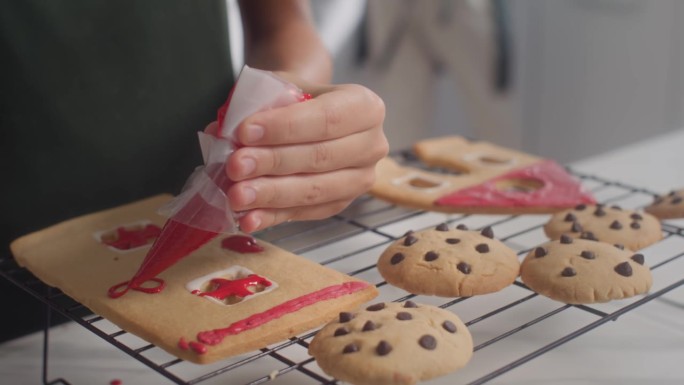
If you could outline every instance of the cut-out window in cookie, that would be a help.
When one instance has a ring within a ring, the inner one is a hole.
[[[244,267],[240,266],[232,266],[232,267],[203,276],[191,281],[186,285],[186,289],[193,294],[223,305],[233,305],[266,293],[272,291],[278,287],[277,283],[259,275]]]
[[[517,163],[516,158],[508,157],[501,155],[497,154],[479,153],[470,153],[463,156],[464,160],[470,163],[477,163],[484,166],[497,167],[511,167]]]
[[[130,251],[145,246],[150,245],[159,235],[161,231],[160,227],[148,221],[142,221],[134,223],[119,226],[113,229],[98,232],[94,234],[96,240],[103,244],[108,246],[113,249],[119,251]]]
[[[429,176],[413,173],[394,179],[392,182],[393,184],[398,185],[404,185],[412,188],[418,190],[422,190],[427,192],[440,189],[449,185],[449,183],[443,180],[436,179]]]
[[[545,183],[541,180],[534,178],[510,178],[506,179],[501,179],[495,182],[495,188],[501,192],[510,193],[531,193],[540,189],[544,187]]]

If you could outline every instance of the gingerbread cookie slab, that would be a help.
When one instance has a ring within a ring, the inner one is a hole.
[[[584,238],[592,240],[597,240],[613,244],[619,244],[633,250],[638,250],[657,242],[662,239],[662,233],[659,221],[649,213],[642,213],[620,208],[619,206],[591,205],[583,205],[554,214],[544,226],[544,231],[549,238],[558,239],[564,234],[576,238]]]
[[[161,225],[165,219],[156,214],[156,209],[169,200],[171,196],[159,196],[153,198],[71,220],[21,238],[12,243],[11,248],[18,262],[47,284],[54,286],[108,320],[176,356],[197,363],[209,363],[220,359],[254,350],[285,339],[328,322],[341,311],[354,308],[376,296],[378,291],[374,286],[325,267],[262,241],[255,245],[235,237],[218,237],[162,273],[152,282],[117,299],[108,297],[108,288],[127,279],[135,272],[150,246],[130,249],[123,253],[112,248],[110,239],[96,236],[126,224],[143,222]]]
[[[309,352],[325,372],[339,379],[358,385],[408,385],[449,373],[465,366],[473,354],[473,340],[467,328],[455,314],[437,307],[407,301],[403,303],[378,303],[352,313],[348,312],[340,313],[338,319],[331,322],[318,332],[309,346]]]
[[[426,171],[415,167],[401,165],[391,158],[384,158],[376,167],[376,181],[370,192],[377,197],[401,205],[425,210],[462,213],[511,214],[534,213],[550,213],[582,203],[595,203],[594,198],[582,188],[578,180],[569,175],[564,168],[552,161],[484,142],[471,142],[459,137],[445,137],[418,142],[414,147],[416,154],[428,166],[447,168],[454,172],[449,174]]]
[[[378,270],[388,283],[413,293],[449,297],[469,296],[496,292],[513,283],[519,272],[519,264],[516,253],[501,242],[495,239],[491,228],[487,227],[480,232],[467,230],[463,224],[456,228],[450,228],[444,223],[435,228],[416,232],[410,232],[390,245],[380,256],[377,266]]]
[[[657,196],[651,204],[643,210],[659,219],[671,219],[684,218],[684,189],[680,189],[678,190],[674,190],[665,195]]]
[[[531,250],[521,264],[521,279],[531,289],[540,294],[559,301],[571,304],[588,304],[625,298],[648,292],[652,284],[651,270],[644,264],[644,256],[607,243],[580,239],[575,239],[564,235],[561,240],[551,241]]]

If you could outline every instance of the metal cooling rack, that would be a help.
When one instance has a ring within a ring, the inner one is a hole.
[[[379,301],[404,301],[408,299],[431,304],[454,311],[469,326],[475,342],[475,355],[467,367],[444,378],[447,384],[483,384],[558,347],[668,292],[684,285],[684,273],[662,280],[657,274],[666,264],[684,263],[684,228],[675,222],[663,225],[664,240],[642,251],[656,278],[651,294],[597,305],[566,305],[537,295],[519,281],[500,292],[482,296],[451,299],[413,295],[386,284],[375,268],[375,263],[382,250],[409,230],[418,230],[446,222],[453,226],[462,223],[474,230],[492,225],[496,237],[517,251],[521,258],[533,247],[546,241],[542,228],[549,215],[451,215],[406,209],[364,195],[340,214],[323,221],[295,223],[278,226],[255,235],[261,239],[330,267],[376,284],[380,292]],[[269,382],[289,384],[333,384],[338,382],[321,371],[306,351],[315,330],[254,352],[206,366],[192,364],[169,355],[158,348],[118,328],[54,288],[49,288],[9,258],[0,259],[0,274],[44,303],[47,309],[46,327],[44,331],[43,384],[70,384],[64,379],[48,380],[49,358],[48,354],[50,314],[56,312],[79,324],[173,382],[179,384],[259,384]],[[634,209],[643,207],[652,201],[654,192],[585,174],[572,173],[603,203]],[[553,330],[539,345],[516,347],[517,355],[494,358],[498,346],[509,343],[519,344],[525,333],[535,333],[540,329]],[[399,156],[404,163],[416,162],[408,152]]]

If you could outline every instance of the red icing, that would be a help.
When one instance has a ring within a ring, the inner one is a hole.
[[[130,281],[126,281],[115,285],[109,288],[108,293],[109,297],[113,298],[117,298],[123,295],[130,289],[150,294],[160,293],[165,287],[165,280],[158,278],[151,278],[149,281],[158,283],[157,285],[152,287],[145,287],[141,286],[145,281],[141,282],[139,286],[131,286]]]
[[[158,236],[161,230],[159,227],[153,224],[148,224],[143,228],[130,230],[123,227],[119,227],[116,229],[117,239],[109,241],[102,241],[107,245],[120,250],[127,250],[146,245],[147,244]]]
[[[181,337],[178,342],[178,347],[183,350],[187,350],[189,349],[189,345],[185,338]]]
[[[223,239],[221,244],[223,248],[231,250],[242,253],[253,253],[260,252],[264,250],[262,246],[257,243],[256,239],[250,236],[238,235],[232,236]]]
[[[110,381],[110,385],[121,385],[122,383],[122,381],[118,379],[115,379]]]
[[[264,278],[255,274],[251,274],[246,277],[233,280],[229,280],[221,278],[217,278],[210,280],[211,284],[216,286],[213,290],[201,293],[198,295],[212,297],[221,300],[223,300],[230,296],[236,296],[242,298],[254,294],[254,293],[247,288],[261,285],[267,287],[272,286],[271,282]]]
[[[189,341],[189,346],[195,353],[200,354],[204,354],[207,352],[207,348],[204,344],[198,343],[200,342],[191,341],[190,343]]]
[[[533,207],[542,206],[558,208],[573,207],[581,203],[592,204],[596,202],[592,195],[583,191],[579,182],[567,173],[565,169],[552,160],[547,160],[499,176],[478,185],[459,190],[439,198],[435,203],[442,206],[511,207]],[[498,183],[511,179],[527,181],[540,184],[540,188],[530,191],[524,191],[512,189],[504,190],[497,188]]]
[[[346,282],[339,285],[330,286],[314,292],[290,300],[269,309],[265,311],[235,322],[225,328],[199,332],[197,336],[197,340],[208,345],[217,345],[227,336],[234,335],[257,327],[288,314],[321,301],[327,300],[354,293],[368,287],[368,284],[364,282]]]

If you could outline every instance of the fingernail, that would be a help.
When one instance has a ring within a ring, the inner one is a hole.
[[[261,219],[258,215],[254,215],[252,219],[254,231],[259,229],[261,224]]]
[[[242,176],[246,177],[250,175],[255,171],[256,167],[256,163],[254,159],[250,157],[245,157],[241,159],[240,160],[240,164],[242,173]]]
[[[243,204],[246,206],[252,204],[256,199],[256,190],[250,187],[244,187],[242,190],[243,200]]]
[[[264,133],[264,129],[262,126],[256,125],[248,125],[246,128],[245,140],[247,143],[251,143],[255,142],[259,140],[263,137]]]

